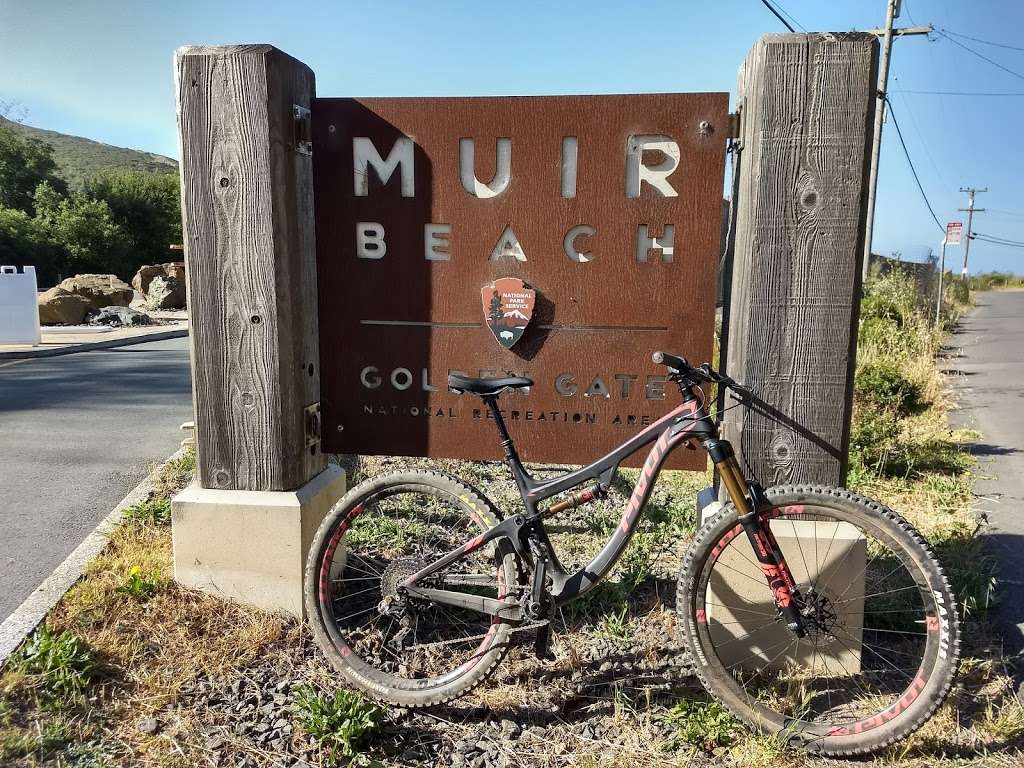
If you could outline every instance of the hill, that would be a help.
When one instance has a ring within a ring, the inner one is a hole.
[[[31,137],[45,141],[53,146],[55,159],[63,176],[72,188],[81,188],[87,180],[101,170],[112,169],[129,169],[160,173],[178,173],[178,163],[174,159],[157,154],[113,146],[88,139],[30,126],[0,118],[0,123]]]

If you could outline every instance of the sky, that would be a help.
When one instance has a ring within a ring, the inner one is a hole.
[[[707,91],[729,91],[735,104],[736,73],[746,53],[761,34],[786,30],[758,0],[663,1],[465,2],[446,1],[286,2],[196,0],[0,0],[0,102],[15,102],[12,116],[29,124],[110,143],[177,157],[172,61],[175,48],[188,44],[272,43],[313,68],[320,96],[530,95]],[[1024,123],[1024,51],[952,37],[1010,71],[983,60],[941,35],[902,38],[894,42],[890,87],[894,113],[927,196],[940,222],[963,220],[966,196],[959,187],[989,188],[977,197],[976,232],[1024,242],[1024,155],[1014,137]],[[938,249],[943,235],[921,198],[890,118],[884,128],[873,251],[919,261]],[[1018,0],[904,0],[897,26],[932,24],[950,32],[1024,49],[1024,4]],[[779,0],[778,4],[808,31],[827,31],[875,28],[884,24],[886,0]],[[1024,249],[973,241],[968,269],[1024,272]],[[1015,94],[995,97],[924,94],[907,91],[949,91]],[[947,248],[947,263],[959,271],[964,247]]]

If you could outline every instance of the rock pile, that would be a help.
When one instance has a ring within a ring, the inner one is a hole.
[[[86,321],[92,325],[105,325],[115,327],[143,326],[152,324],[152,320],[148,314],[129,307],[109,306],[98,310],[90,311],[86,316]]]
[[[170,262],[157,265],[147,265],[140,268],[132,279],[133,288],[147,297],[146,304],[150,309],[183,309],[186,303],[184,262]]]
[[[82,274],[64,280],[56,286],[41,294],[38,299],[40,321],[41,325],[68,324],[80,324],[88,312],[110,306],[127,307],[130,303],[134,294],[132,287],[114,275]]]

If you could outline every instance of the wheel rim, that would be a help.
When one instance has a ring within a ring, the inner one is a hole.
[[[433,561],[496,524],[482,510],[441,489],[427,485],[405,485],[381,489],[365,497],[337,524],[320,557],[318,605],[328,637],[350,670],[369,687],[419,691],[445,686],[473,670],[502,641],[507,625],[499,619],[465,609],[423,602],[404,594],[401,582]],[[514,582],[514,560],[505,548],[490,544],[456,561],[425,585],[503,599]]]
[[[775,536],[802,594],[799,606],[809,632],[805,639],[798,639],[778,616],[767,584],[757,568],[747,539],[738,523],[727,529],[714,545],[704,563],[693,596],[693,619],[698,639],[709,660],[725,673],[720,680],[736,700],[752,712],[755,725],[786,732],[805,744],[824,738],[861,735],[888,723],[905,713],[931,684],[938,657],[947,652],[938,628],[949,607],[905,546],[882,527],[837,508],[810,504],[774,507],[762,516]]]

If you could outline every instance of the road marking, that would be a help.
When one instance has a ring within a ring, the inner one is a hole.
[[[26,362],[32,359],[37,359],[35,358],[21,358],[23,359],[18,359],[4,363],[0,363],[0,368],[13,366],[22,363]]]

